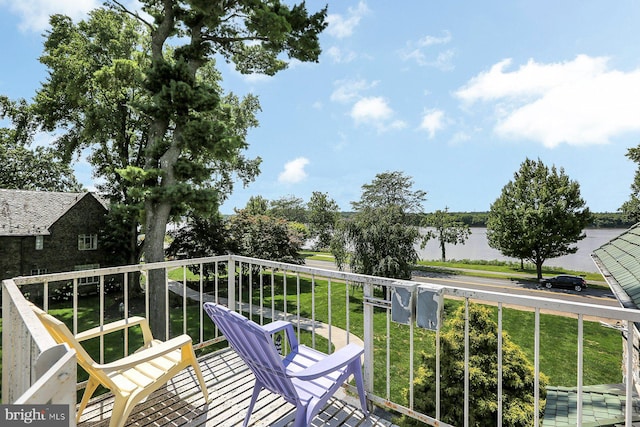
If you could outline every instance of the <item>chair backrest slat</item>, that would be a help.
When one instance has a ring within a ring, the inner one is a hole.
[[[278,352],[270,334],[258,324],[222,306],[204,303],[205,310],[225,336],[230,344],[252,371],[258,380],[266,388],[275,393],[281,394],[284,398],[292,403],[296,402],[298,398],[293,385],[287,375],[282,357]]]

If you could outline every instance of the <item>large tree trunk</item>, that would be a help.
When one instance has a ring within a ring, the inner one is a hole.
[[[446,262],[446,261],[445,242],[441,239],[440,241],[441,255],[441,260],[442,262]]]
[[[174,141],[164,154],[158,159],[159,149],[165,142],[171,118],[164,112],[159,112],[159,115],[152,118],[147,143],[144,169],[148,171],[160,168],[163,174],[150,183],[151,190],[145,201],[145,226],[144,257],[146,263],[160,262],[164,261],[164,240],[168,221],[171,209],[171,203],[153,190],[168,188],[175,183],[173,167],[179,154]],[[168,339],[170,335],[165,328],[168,312],[168,302],[165,291],[166,279],[164,270],[154,270],[149,272],[149,282],[148,287],[150,310],[150,327],[154,337],[164,340]],[[161,67],[164,61],[163,52],[164,44],[172,32],[175,24],[175,19],[172,0],[163,0],[164,18],[151,33],[152,68]],[[163,89],[159,87],[158,92]]]
[[[145,252],[145,263],[161,262],[164,261],[164,238],[171,205],[167,202],[161,202],[155,203],[148,201],[145,203],[146,211],[146,228],[144,244]],[[165,289],[166,284],[165,269],[149,270],[149,280],[147,292],[149,293],[150,317],[149,322],[154,337],[163,340],[169,339],[165,326],[169,309]]]

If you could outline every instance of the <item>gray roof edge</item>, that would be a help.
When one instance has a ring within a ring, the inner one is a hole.
[[[625,291],[612,274],[608,270],[602,260],[598,257],[596,253],[592,253],[591,256],[596,266],[607,283],[622,307],[625,308],[638,309],[637,305],[634,302],[631,298]]]

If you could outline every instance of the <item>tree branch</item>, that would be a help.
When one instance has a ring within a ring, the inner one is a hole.
[[[125,13],[130,15],[148,27],[150,30],[153,29],[153,25],[147,21],[138,14],[138,12],[133,12],[128,9],[121,3],[117,0],[111,0],[121,11]]]

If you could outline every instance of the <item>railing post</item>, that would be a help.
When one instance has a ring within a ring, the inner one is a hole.
[[[236,291],[235,293],[236,287],[236,270],[235,259],[233,255],[229,255],[228,264],[228,307],[232,310],[236,310]]]
[[[367,393],[373,394],[374,388],[374,374],[373,370],[374,350],[374,308],[372,304],[366,303],[366,301],[374,296],[373,291],[374,288],[372,284],[364,283],[363,286],[364,299],[365,303],[363,309],[364,313],[363,325],[364,355],[364,374],[363,376],[365,389]]]

